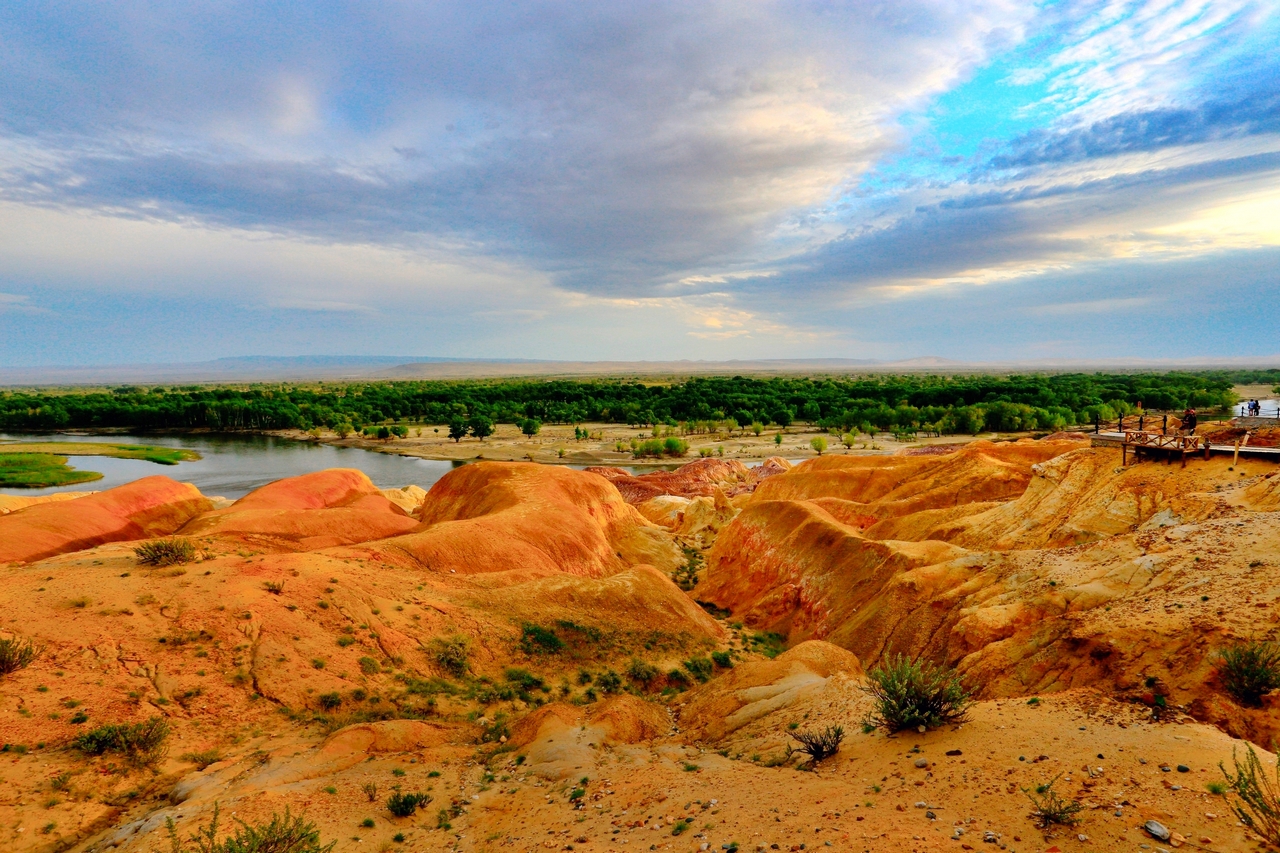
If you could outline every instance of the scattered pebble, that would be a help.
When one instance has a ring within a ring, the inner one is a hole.
[[[1158,821],[1150,820],[1144,824],[1143,828],[1153,837],[1161,841],[1168,841],[1171,836],[1170,830]]]

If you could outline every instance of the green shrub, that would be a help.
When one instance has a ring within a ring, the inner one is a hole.
[[[964,721],[971,703],[969,692],[964,687],[958,674],[952,669],[925,661],[914,661],[901,654],[887,659],[868,673],[868,685],[865,689],[875,700],[875,708],[864,721],[866,726],[885,729],[890,733],[909,728],[934,728],[945,724]]]
[[[456,677],[463,677],[469,671],[468,650],[469,645],[466,638],[459,635],[455,635],[448,638],[439,638],[433,639],[430,645],[430,653],[435,660],[443,669]]]
[[[660,671],[655,666],[637,658],[632,658],[627,667],[626,674],[628,678],[647,687],[660,676]]]
[[[166,818],[166,827],[171,853],[329,853],[337,842],[321,845],[319,831],[301,816],[293,817],[287,807],[283,816],[273,814],[269,823],[252,825],[238,819],[239,828],[234,834],[218,841],[219,808],[216,802],[209,827],[199,828],[185,840],[181,839],[172,818]]]
[[[729,651],[712,651],[711,658],[714,664],[719,667],[725,669],[734,667]]]
[[[124,753],[134,764],[151,765],[162,759],[167,752],[166,740],[169,734],[169,724],[162,718],[156,717],[140,723],[105,725],[82,734],[73,741],[73,746],[88,755],[101,755],[107,752]]]
[[[317,700],[320,706],[323,710],[330,711],[334,710],[341,706],[342,702],[342,698],[340,694],[336,692],[328,692],[320,695]]]
[[[844,729],[838,725],[830,725],[819,731],[805,732],[788,732],[789,736],[800,744],[800,751],[808,755],[814,764],[836,754],[844,737]]]
[[[367,675],[376,674],[380,671],[380,666],[376,660],[368,656],[364,656],[358,659],[358,662],[362,672]]]
[[[186,563],[191,561],[195,558],[196,552],[191,542],[184,538],[177,537],[166,539],[161,539],[144,542],[133,549],[139,563],[157,566],[165,566]]]
[[[747,644],[755,651],[770,659],[774,658],[786,649],[785,638],[781,634],[773,632],[752,633],[747,639]]]
[[[526,670],[518,668],[509,668],[504,671],[504,676],[508,682],[517,685],[522,691],[545,690],[545,682],[539,677]]]
[[[700,682],[705,682],[709,679],[713,669],[712,661],[709,658],[696,656],[684,662],[683,666],[686,671]]]
[[[1239,645],[1219,653],[1219,673],[1226,691],[1243,705],[1256,706],[1261,705],[1261,697],[1271,690],[1280,687],[1280,645],[1263,642],[1253,642]]]
[[[23,640],[15,639],[0,639],[0,675],[5,675],[27,667],[43,653],[43,647],[36,645],[31,639]]]
[[[1241,822],[1273,847],[1280,846],[1280,758],[1278,758],[1274,781],[1265,771],[1252,746],[1246,743],[1246,756],[1243,764],[1233,752],[1234,776],[1220,763],[1230,791],[1234,796],[1231,808]]]
[[[1022,789],[1033,804],[1032,817],[1040,824],[1041,828],[1047,828],[1052,825],[1072,826],[1079,821],[1078,814],[1085,808],[1079,801],[1062,799],[1052,788],[1061,774],[1047,783],[1037,785],[1035,789]]]
[[[428,795],[423,793],[403,793],[396,791],[387,800],[387,809],[393,816],[402,818],[412,816],[420,806],[424,806],[430,802],[432,798]]]
[[[221,755],[218,749],[204,750],[206,751],[184,753],[180,756],[181,760],[190,762],[196,765],[199,770],[203,770],[212,764],[221,760]]]
[[[622,691],[623,682],[621,676],[611,669],[597,677],[596,682],[597,686],[605,693],[616,693]]]
[[[565,643],[553,630],[538,625],[526,623],[521,628],[521,648],[525,653],[530,655],[542,653],[557,653],[564,648]]]

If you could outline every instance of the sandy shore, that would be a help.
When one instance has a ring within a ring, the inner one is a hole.
[[[296,440],[316,440],[329,444],[430,459],[453,461],[534,461],[542,463],[577,465],[671,466],[698,458],[701,451],[751,464],[775,455],[795,460],[818,456],[809,442],[818,435],[826,438],[829,448],[823,453],[859,455],[888,454],[909,446],[964,443],[977,439],[1020,437],[999,435],[924,437],[915,442],[898,442],[887,435],[859,436],[851,448],[844,448],[836,437],[816,427],[796,424],[786,429],[768,428],[759,437],[747,432],[676,435],[690,444],[685,458],[638,459],[629,451],[631,439],[653,439],[652,430],[613,424],[588,423],[577,426],[590,432],[590,439],[574,439],[575,425],[546,424],[535,437],[524,436],[515,425],[497,424],[495,433],[482,441],[469,436],[457,442],[448,438],[446,426],[410,426],[408,437],[379,440],[353,434],[344,439],[325,429],[318,439],[302,430],[279,430],[269,434]],[[625,450],[618,450],[619,441]]]

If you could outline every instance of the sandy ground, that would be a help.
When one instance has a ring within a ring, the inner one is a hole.
[[[797,460],[819,456],[809,442],[818,435],[827,439],[826,455],[858,454],[891,454],[905,447],[935,444],[962,444],[980,438],[1017,438],[1022,434],[965,436],[921,437],[917,442],[898,442],[884,432],[876,436],[860,435],[850,449],[841,445],[838,437],[804,423],[784,429],[768,428],[758,437],[749,432],[690,434],[669,433],[688,441],[689,453],[681,459],[635,459],[629,448],[632,439],[647,440],[653,438],[653,431],[616,424],[582,424],[592,437],[585,440],[574,439],[574,425],[544,424],[540,433],[530,439],[511,424],[496,425],[495,433],[482,441],[470,436],[456,442],[448,438],[445,426],[412,426],[406,439],[377,440],[351,435],[345,440],[326,430],[319,440],[325,443],[431,459],[450,460],[530,461],[576,465],[675,465],[698,458],[701,450],[748,463],[774,456]],[[297,440],[316,440],[301,430],[281,430],[271,434]],[[615,449],[619,441],[627,448],[623,452]],[[668,435],[664,428],[659,437]]]

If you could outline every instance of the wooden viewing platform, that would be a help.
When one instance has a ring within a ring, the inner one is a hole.
[[[1162,433],[1136,430],[1118,431],[1097,432],[1092,435],[1094,445],[1109,446],[1120,446],[1122,450],[1122,465],[1127,465],[1128,449],[1133,448],[1135,459],[1139,458],[1141,451],[1166,454],[1169,462],[1179,455],[1184,468],[1188,454],[1203,453],[1206,460],[1212,454],[1232,454],[1235,459],[1242,455],[1280,462],[1280,447],[1266,447],[1248,446],[1247,440],[1228,444],[1211,444],[1201,435],[1166,435]]]

